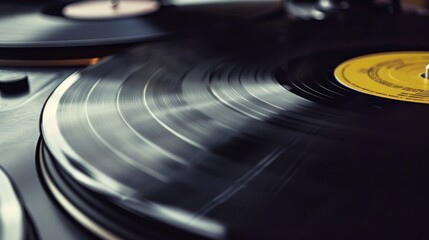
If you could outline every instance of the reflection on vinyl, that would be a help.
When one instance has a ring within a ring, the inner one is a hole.
[[[247,208],[255,207],[266,198],[273,189],[263,187],[269,181],[286,181],[297,163],[302,150],[289,148],[303,140],[311,129],[297,135],[294,129],[283,128],[289,122],[294,122],[293,117],[306,119],[297,112],[289,116],[281,114],[287,110],[305,108],[306,100],[290,93],[272,78],[270,68],[253,69],[246,65],[228,64],[222,59],[209,59],[198,64],[202,57],[193,52],[189,53],[180,51],[183,46],[148,49],[143,47],[113,58],[70,78],[56,90],[45,107],[42,125],[44,139],[57,164],[75,181],[105,196],[128,211],[159,220],[202,236],[219,239],[226,234],[228,226],[237,224],[231,215],[233,211],[243,224]],[[298,129],[306,125],[295,124]],[[165,54],[167,50],[175,55]],[[188,68],[196,64],[195,68]]]

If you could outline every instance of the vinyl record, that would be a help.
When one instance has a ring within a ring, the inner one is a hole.
[[[114,52],[118,46],[161,38],[176,33],[204,31],[211,31],[212,27],[226,25],[242,20],[271,13],[279,9],[279,1],[274,0],[266,1],[188,1],[179,0],[175,1],[164,1],[160,8],[146,14],[115,19],[97,19],[81,20],[69,18],[63,15],[63,9],[73,1],[63,1],[47,3],[17,2],[0,2],[0,46],[1,50],[0,58],[7,59],[41,59],[97,57],[103,54]]]
[[[421,18],[368,17],[365,21],[374,21],[372,25],[363,25],[355,19],[323,27],[326,22],[316,26],[301,22],[287,26],[283,21],[267,23],[229,35],[225,44],[225,36],[207,36],[142,46],[112,57],[71,77],[58,87],[47,102],[42,115],[41,130],[49,163],[76,186],[99,196],[106,202],[118,207],[124,216],[131,213],[143,219],[150,219],[203,238],[218,239],[316,239],[324,235],[332,239],[360,239],[370,236],[377,238],[427,236],[426,221],[429,215],[425,210],[429,196],[427,188],[429,165],[424,144],[427,135],[429,118],[428,105],[394,100],[362,93],[343,86],[335,77],[335,69],[343,63],[365,54],[414,49],[421,50],[428,44],[422,39],[409,37],[414,35],[408,24],[422,24]],[[400,45],[395,37],[399,30],[406,35]],[[85,204],[76,203],[76,207],[85,212]]]

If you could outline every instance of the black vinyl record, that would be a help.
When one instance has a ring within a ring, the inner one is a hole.
[[[200,31],[212,31],[213,27],[226,26],[235,22],[252,19],[254,17],[266,15],[280,9],[280,2],[275,0],[263,1],[191,1],[178,0],[174,1],[164,1],[157,11],[144,15],[114,19],[82,20],[69,18],[63,15],[64,6],[77,1],[54,1],[42,3],[38,2],[0,2],[0,59],[43,59],[95,57],[116,51],[120,46],[167,37],[175,33],[196,33]]]
[[[419,238],[428,236],[427,186],[429,166],[425,144],[429,119],[429,105],[398,101],[363,94],[340,85],[334,78],[334,68],[345,61],[363,54],[410,50],[428,50],[427,36],[408,26],[423,26],[429,22],[427,18],[370,15],[363,19],[343,18],[316,23],[275,21],[263,23],[248,29],[141,46],[101,62],[67,79],[54,92],[46,103],[41,120],[41,130],[50,164],[78,189],[89,191],[128,214],[155,221],[198,237],[217,239],[340,239]]]

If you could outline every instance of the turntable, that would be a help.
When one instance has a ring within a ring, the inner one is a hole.
[[[0,153],[0,238],[7,239],[419,239],[428,237],[427,183],[429,168],[425,144],[428,115],[429,51],[424,28],[429,22],[424,2],[322,1],[216,1],[88,1],[21,3],[4,3],[0,23]],[[103,8],[96,15],[88,11],[93,5]]]

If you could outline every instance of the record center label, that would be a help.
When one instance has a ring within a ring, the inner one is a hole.
[[[429,104],[429,80],[424,77],[426,66],[429,65],[429,52],[388,52],[386,53],[381,53],[366,55],[350,59],[337,66],[334,72],[336,79],[342,84],[349,88],[367,94],[396,100],[412,102],[425,103]]]

